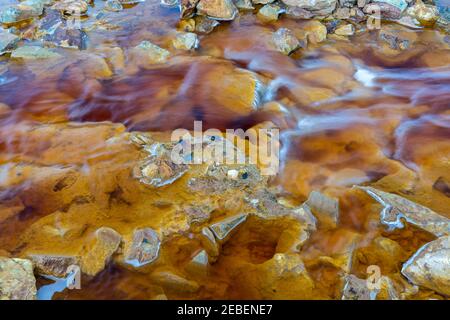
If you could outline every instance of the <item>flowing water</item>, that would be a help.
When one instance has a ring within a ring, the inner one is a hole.
[[[5,207],[14,207],[18,195],[25,204],[15,216],[0,210],[0,251],[12,256],[21,255],[33,237],[23,235],[33,223],[60,208],[58,204],[46,203],[38,188],[48,188],[44,181],[36,186],[27,178],[47,175],[45,169],[79,165],[84,172],[90,172],[91,159],[106,159],[102,173],[108,174],[108,166],[116,165],[109,157],[125,157],[126,150],[113,149],[110,156],[104,141],[110,137],[106,129],[96,134],[82,132],[97,122],[110,122],[124,125],[127,131],[169,131],[179,128],[192,129],[194,120],[203,120],[203,128],[248,128],[269,120],[281,129],[281,168],[279,174],[269,182],[291,201],[301,204],[312,190],[323,190],[340,200],[340,221],[337,229],[316,231],[301,251],[306,267],[318,285],[317,297],[337,298],[337,270],[331,266],[315,263],[317,257],[341,252],[355,232],[362,236],[358,246],[364,248],[377,236],[382,235],[398,242],[409,256],[434,236],[411,227],[390,233],[376,223],[380,207],[367,196],[351,190],[354,184],[368,184],[403,196],[450,218],[450,40],[442,30],[434,29],[413,30],[383,21],[381,30],[359,32],[350,38],[328,36],[324,43],[311,44],[287,57],[269,47],[272,32],[284,26],[300,36],[308,21],[284,18],[272,23],[262,23],[253,12],[244,12],[233,22],[220,24],[212,33],[200,35],[200,46],[195,52],[171,49],[170,42],[179,22],[179,9],[161,7],[156,0],[148,0],[119,12],[96,16],[102,9],[103,1],[95,1],[84,24],[88,31],[86,50],[55,49],[63,56],[59,59],[23,61],[0,57],[0,102],[10,107],[0,117],[0,199]],[[245,230],[222,249],[226,257],[214,264],[211,278],[216,283],[196,293],[164,292],[170,298],[260,298],[241,288],[239,282],[224,275],[234,259],[248,259],[257,264],[269,260],[275,251],[273,240],[246,239]],[[56,294],[55,298],[150,298],[164,293],[144,274],[111,264],[99,275],[83,282],[82,290],[67,290]],[[168,63],[143,68],[128,52],[143,40],[148,40],[172,52]],[[408,41],[408,49],[396,51],[380,36],[381,32],[393,33]],[[259,76],[261,91],[254,99],[254,88],[243,75],[237,76],[245,69]],[[77,122],[76,129],[65,137],[51,126]],[[187,245],[176,239],[168,247],[183,257]],[[371,263],[361,260],[352,268],[354,273],[365,279],[365,267]],[[39,165],[42,169],[12,173],[16,164]],[[71,146],[72,153],[62,155],[63,143]],[[42,252],[48,244],[32,244]],[[424,290],[417,297],[426,297],[434,294]],[[45,278],[38,278],[39,286],[49,283]],[[123,212],[124,220],[132,218],[132,213]],[[248,246],[248,253],[240,252],[241,246]],[[33,31],[24,26],[32,41]]]

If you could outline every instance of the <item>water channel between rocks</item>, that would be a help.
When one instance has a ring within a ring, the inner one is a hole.
[[[440,20],[432,26],[409,27],[383,18],[380,28],[369,30],[365,21],[351,17],[335,20],[336,9],[316,19],[288,12],[282,1],[262,10],[264,0],[249,10],[239,10],[233,20],[215,22],[200,15],[180,20],[180,9],[151,0],[123,5],[118,1],[91,1],[81,19],[81,29],[67,29],[67,18],[57,5],[68,1],[47,1],[42,14],[19,23],[3,24],[0,43],[6,39],[5,32],[20,37],[13,46],[1,48],[0,63],[0,266],[15,258],[32,261],[31,277],[36,276],[37,290],[56,281],[54,299],[318,299],[373,298],[364,285],[369,265],[379,267],[383,282],[377,292],[377,299],[446,299],[450,294],[450,52],[449,29]],[[175,165],[167,159],[170,133],[177,128],[193,129],[194,121],[202,121],[203,129],[280,128],[280,167],[277,176],[265,177],[255,165]],[[426,255],[441,252],[441,270],[426,280],[407,263],[420,248]],[[61,282],[71,264],[81,267],[81,289],[62,290]],[[337,1],[337,8],[358,7],[351,1]],[[18,3],[12,0],[0,0],[0,10]],[[0,297],[3,280],[12,276],[0,270]],[[24,298],[22,289],[6,298]],[[403,220],[390,220],[399,211]],[[28,284],[18,275],[19,283],[26,288]],[[252,2],[239,0],[240,7]],[[40,298],[52,296],[41,291]],[[383,211],[383,200],[390,209]]]

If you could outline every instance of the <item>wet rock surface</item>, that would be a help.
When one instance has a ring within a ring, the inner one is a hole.
[[[23,259],[0,257],[0,300],[36,300],[36,287],[32,264],[30,260]]]
[[[343,0],[225,1],[221,0],[137,1],[33,1],[11,2],[0,8],[0,231],[0,298],[31,299],[48,284],[48,277],[66,278],[68,270],[80,267],[82,290],[58,290],[52,296],[56,299],[444,299],[448,298],[449,173],[448,112],[448,9],[443,1],[358,1]],[[262,154],[252,163],[223,163],[220,156],[228,155],[209,151],[226,143],[239,157],[249,160],[255,136],[261,138],[261,131],[231,141],[223,134],[229,128],[255,129],[280,128],[280,135],[268,139],[280,146],[279,165],[274,177],[263,174],[269,154]],[[169,139],[173,129],[192,130],[194,121],[201,121],[204,129],[220,129],[193,139]],[[193,152],[183,153],[184,164],[173,159],[173,150],[191,143],[205,151],[201,162]],[[381,9],[380,26],[372,15],[374,5]],[[379,268],[379,282],[372,282],[374,266]]]

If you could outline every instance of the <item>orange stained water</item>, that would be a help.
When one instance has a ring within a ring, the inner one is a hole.
[[[402,30],[401,36],[409,40],[409,49],[396,52],[380,39],[378,30],[362,32],[348,39],[330,36],[324,43],[311,44],[288,57],[274,51],[270,44],[272,32],[285,26],[301,37],[308,22],[284,18],[272,23],[263,23],[251,12],[243,13],[233,22],[223,23],[211,33],[200,35],[200,47],[194,51],[175,50],[170,44],[179,21],[178,9],[160,7],[156,0],[148,0],[118,13],[109,13],[96,19],[95,15],[103,7],[103,1],[90,9],[86,24],[89,39],[87,50],[56,49],[63,57],[54,61],[16,61],[0,57],[0,101],[12,109],[0,116],[0,156],[1,172],[0,201],[11,201],[11,194],[26,188],[26,180],[13,189],[5,182],[9,163],[42,163],[53,166],[51,158],[43,159],[53,132],[34,135],[27,131],[27,124],[85,123],[107,121],[123,124],[128,131],[168,131],[178,128],[192,129],[194,120],[203,120],[203,128],[249,128],[264,121],[271,121],[281,128],[281,171],[270,183],[281,188],[285,195],[298,204],[304,201],[312,190],[324,190],[340,199],[340,224],[336,230],[318,230],[301,250],[305,265],[318,285],[317,298],[338,298],[336,268],[314,263],[318,256],[339,254],[356,232],[361,235],[360,247],[367,245],[377,236],[382,235],[398,242],[409,255],[434,237],[414,228],[388,233],[375,222],[380,208],[369,197],[349,190],[353,184],[369,184],[400,195],[422,204],[450,218],[450,49],[448,36],[438,29],[412,30],[384,23],[382,29]],[[263,228],[273,239],[244,228],[223,247],[223,255],[213,267],[210,277],[215,283],[195,294],[164,291],[168,298],[259,298],[240,286],[240,281],[227,275],[226,269],[237,258],[257,265],[271,258],[275,251],[278,230],[268,226]],[[60,292],[55,298],[91,298],[145,299],[163,292],[146,275],[111,264],[101,273],[83,284],[83,289]],[[27,207],[17,215],[0,221],[0,249],[12,254],[21,252],[21,236],[30,225],[57,208]],[[143,40],[148,40],[172,52],[168,63],[142,68],[129,51]],[[74,137],[74,149],[81,153],[94,151],[98,142],[99,159],[104,156],[104,136],[85,141]],[[193,250],[176,237],[165,245],[176,251],[182,264]],[[264,88],[259,99],[253,100],[254,87],[241,70],[248,70],[258,75]],[[365,267],[373,262],[361,258],[352,271],[364,278]],[[66,160],[55,165],[68,165],[71,160],[69,155]],[[123,55],[114,56],[115,48],[121,48]],[[94,57],[106,57],[107,64],[99,60]],[[85,170],[89,170],[89,163],[83,163]]]

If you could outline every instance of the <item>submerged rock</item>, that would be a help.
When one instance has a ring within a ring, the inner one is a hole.
[[[447,218],[436,213],[430,209],[413,202],[400,196],[382,191],[371,187],[356,187],[368,193],[373,198],[384,206],[380,216],[381,222],[391,229],[402,228],[404,227],[402,220],[402,217],[407,222],[412,224],[437,236],[450,235],[450,219]]]
[[[345,36],[350,36],[354,34],[355,33],[355,29],[353,25],[351,24],[345,24],[347,25],[340,26],[337,28],[336,29],[334,32],[336,35]]]
[[[272,38],[275,45],[275,48],[282,53],[286,55],[288,55],[299,48],[300,46],[300,42],[290,30],[286,28],[281,28],[274,32]]]
[[[336,228],[339,218],[339,203],[338,199],[332,198],[325,195],[317,191],[312,191],[309,196],[305,204],[312,209],[313,213],[317,216],[320,222],[326,226],[333,228]]]
[[[200,287],[197,282],[185,279],[185,278],[170,271],[156,271],[151,276],[152,280],[156,283],[160,285],[165,289],[170,291],[183,292],[194,292],[198,291]]]
[[[304,29],[306,33],[308,41],[314,44],[317,44],[322,42],[326,40],[327,36],[327,27],[323,24],[316,20],[315,20],[307,22],[304,26]]]
[[[25,46],[17,49],[12,52],[11,57],[12,58],[18,58],[26,60],[43,59],[48,59],[61,57],[61,55],[49,49],[38,46]]]
[[[200,0],[197,6],[197,14],[206,16],[212,19],[221,20],[233,20],[238,13],[238,11],[232,0]]]
[[[31,261],[24,259],[0,257],[0,300],[36,300],[36,283],[33,271],[33,265]]]
[[[150,42],[145,40],[135,47],[131,49],[131,54],[136,55],[136,59],[140,60],[140,63],[145,64],[157,64],[166,62],[170,54],[170,52]]]
[[[4,54],[6,52],[10,51],[15,48],[20,39],[19,37],[13,34],[2,29],[0,29],[0,55]]]
[[[189,32],[178,32],[172,42],[173,46],[177,49],[184,50],[192,50],[197,48],[199,44],[199,40],[197,35],[195,33]]]
[[[113,229],[107,227],[103,227],[96,230],[95,234],[95,238],[89,245],[87,249],[81,256],[81,269],[86,275],[94,276],[104,269],[106,265],[109,261],[114,253],[118,250],[122,238],[120,234]]]
[[[195,19],[195,30],[196,32],[208,34],[212,32],[217,25],[221,24],[217,21],[204,16],[196,16]]]
[[[141,229],[135,231],[133,237],[133,241],[129,249],[127,250],[126,255],[125,262],[135,267],[140,267],[151,263],[157,259],[159,255],[160,245],[160,240],[158,235],[153,229],[149,228]]]
[[[209,262],[209,258],[207,252],[204,250],[202,250],[196,254],[189,262],[185,267],[185,270],[189,273],[193,275],[207,276],[208,272]]]
[[[406,12],[408,15],[420,22],[421,25],[426,26],[433,26],[439,18],[439,12],[436,6],[425,4],[420,0],[417,0],[414,6],[408,8]]]
[[[417,285],[425,287],[450,297],[450,236],[446,236],[425,244],[403,265],[401,272],[409,281]]]

